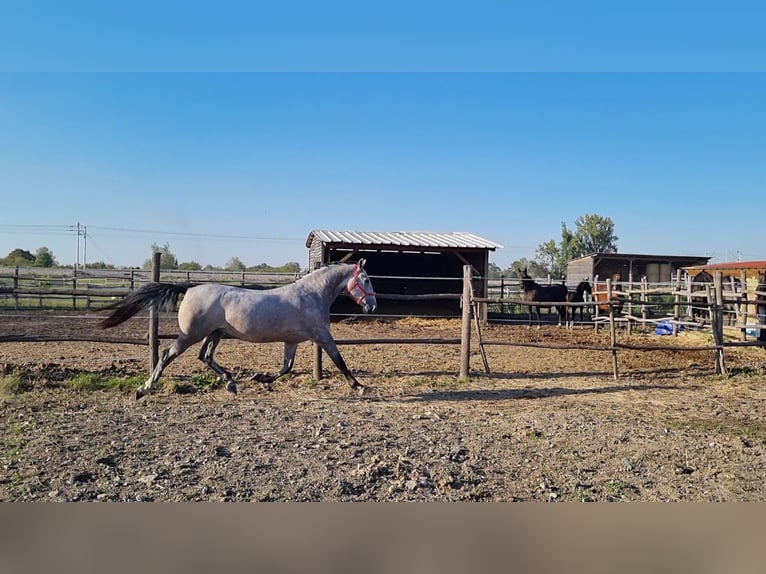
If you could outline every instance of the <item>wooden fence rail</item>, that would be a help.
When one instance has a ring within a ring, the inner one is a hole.
[[[477,305],[497,305],[510,304],[529,307],[540,305],[535,302],[527,302],[518,298],[498,297],[475,297],[473,293],[471,267],[466,265],[464,272],[462,294],[448,293],[424,295],[390,295],[391,299],[413,300],[439,298],[451,298],[460,299],[462,304],[460,337],[449,338],[373,338],[343,339],[336,341],[338,345],[382,345],[386,344],[409,345],[461,345],[460,361],[458,376],[465,378],[470,376],[470,364],[472,331],[477,332],[479,349],[487,373],[491,369],[485,351],[486,346],[512,346],[581,351],[599,351],[612,353],[613,378],[618,379],[618,355],[620,351],[712,351],[714,356],[714,373],[726,374],[724,351],[725,347],[765,347],[765,342],[725,341],[723,334],[723,307],[730,301],[724,295],[723,282],[720,273],[716,274],[714,287],[709,294],[710,301],[700,304],[710,311],[714,344],[694,346],[663,344],[634,345],[621,342],[618,326],[622,324],[668,321],[675,326],[698,324],[681,319],[679,295],[688,293],[677,289],[666,291],[652,291],[656,294],[673,296],[673,302],[657,306],[673,307],[675,312],[664,317],[647,318],[630,315],[626,317],[616,317],[615,309],[620,303],[614,301],[598,302],[609,308],[605,317],[596,317],[595,326],[607,325],[610,330],[610,343],[605,345],[559,344],[488,340],[483,337],[478,319]],[[150,312],[148,336],[141,338],[126,338],[89,336],[61,337],[37,335],[0,335],[0,342],[23,341],[33,342],[74,341],[86,341],[143,345],[149,347],[153,366],[159,355],[159,340],[175,338],[175,335],[161,335],[157,329],[158,314]],[[322,378],[322,350],[315,346],[313,372],[317,378]],[[642,296],[634,301],[636,305],[652,306],[647,297],[651,291],[643,289],[638,291]],[[575,308],[593,306],[593,300],[580,303],[561,302],[554,305]],[[81,290],[72,289],[64,294],[84,295]],[[97,295],[113,297],[115,292],[110,290]],[[21,295],[26,289],[16,288],[11,293]],[[756,323],[753,328],[766,329],[766,324]],[[155,258],[155,269],[159,270],[159,260]],[[96,296],[92,290],[85,290],[88,295]],[[0,293],[11,292],[5,287]],[[633,292],[629,292],[632,301]]]

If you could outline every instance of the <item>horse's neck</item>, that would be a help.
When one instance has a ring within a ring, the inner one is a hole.
[[[309,279],[312,279],[311,290],[331,302],[335,300],[344,290],[349,278],[349,272],[347,266],[343,265],[339,265],[326,268],[319,272],[322,275],[315,275],[314,277],[308,276]]]
[[[541,286],[531,278],[522,278],[522,287],[524,291],[531,291],[539,288]]]

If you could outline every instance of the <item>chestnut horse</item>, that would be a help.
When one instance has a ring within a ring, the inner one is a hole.
[[[623,308],[625,295],[622,291],[622,285],[619,283],[622,278],[620,272],[614,272],[611,277],[611,284],[612,294],[611,301],[616,303],[615,308],[615,314],[620,314]],[[597,282],[594,286],[593,297],[594,301],[602,303],[597,305],[598,309],[607,313],[609,312],[610,306],[607,302],[609,299],[607,291],[607,286],[606,282]]]

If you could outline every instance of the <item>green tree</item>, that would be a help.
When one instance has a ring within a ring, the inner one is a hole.
[[[197,271],[202,270],[201,264],[195,261],[191,261],[187,262],[183,262],[179,264],[178,269],[182,270],[191,271]]]
[[[596,253],[613,253],[617,252],[617,242],[618,238],[614,233],[614,223],[611,218],[600,216],[596,214],[587,214],[576,219],[575,223],[576,229],[574,233],[577,247],[577,253],[575,257]]]
[[[0,261],[3,265],[12,266],[34,266],[35,256],[29,251],[17,248],[13,250],[4,258]]]
[[[616,252],[618,237],[614,235],[614,223],[610,218],[600,216],[596,214],[587,214],[576,219],[574,231],[569,230],[565,222],[561,223],[561,238],[558,244],[552,239],[540,244],[535,252],[539,261],[553,278],[562,278],[566,276],[568,262],[576,258],[593,253]]]
[[[554,239],[552,239],[542,243],[537,247],[536,254],[537,260],[546,271],[546,274],[550,274],[553,276],[557,276],[560,270],[561,252]]]
[[[225,270],[230,271],[242,271],[246,270],[246,266],[238,257],[234,256],[227,262],[225,266]]]
[[[88,268],[93,269],[115,269],[115,266],[113,264],[109,264],[102,261],[98,261],[94,262],[88,263]]]
[[[33,263],[35,267],[43,267],[48,268],[58,266],[54,255],[47,246],[43,246],[37,249]]]
[[[155,243],[151,244],[151,252],[153,253],[160,252],[160,269],[178,269],[178,258],[171,252],[169,243],[166,242],[164,245],[160,246]],[[151,269],[152,265],[152,259],[147,259],[144,264],[144,269]]]
[[[504,273],[506,277],[516,278],[520,277],[520,272],[526,269],[529,275],[534,278],[546,277],[549,273],[548,269],[537,261],[524,258],[514,261]]]
[[[280,267],[281,272],[290,273],[300,273],[302,269],[300,264],[296,262],[288,262]]]

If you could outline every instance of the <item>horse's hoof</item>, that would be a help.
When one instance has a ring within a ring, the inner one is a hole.
[[[361,384],[356,387],[357,393],[359,397],[363,397],[368,394],[369,394],[369,388]]]
[[[235,395],[237,394],[237,387],[235,382],[231,381],[229,381],[226,385],[226,390],[230,392]]]

